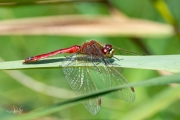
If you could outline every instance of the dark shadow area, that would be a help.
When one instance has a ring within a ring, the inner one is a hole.
[[[33,62],[25,63],[24,64],[28,65],[28,64],[32,65],[33,64],[45,64],[50,63],[61,62],[65,60],[66,59],[68,61],[69,60],[73,60],[73,59],[61,58],[55,58],[57,59],[53,58],[51,59],[46,59]],[[107,59],[111,64],[114,63],[115,60],[112,58],[109,58]],[[81,57],[77,57],[76,60],[82,61],[82,60],[86,61],[88,59],[85,59]],[[92,60],[88,60],[89,61],[93,61],[96,62],[94,61],[99,62],[101,61],[99,59],[96,59]]]
[[[110,63],[114,63],[115,60],[112,58],[110,58],[108,59]]]
[[[30,65],[35,64],[44,64],[51,63],[60,62],[65,61],[63,60],[67,58],[55,58],[57,59],[53,58],[51,59],[46,59],[33,62],[25,63],[23,64],[32,64]]]

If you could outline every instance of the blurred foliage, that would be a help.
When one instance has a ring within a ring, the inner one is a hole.
[[[10,61],[22,59],[35,55],[70,46],[83,43],[87,40],[95,39],[102,43],[110,43],[118,47],[140,53],[156,55],[180,54],[180,38],[176,35],[171,37],[161,38],[151,37],[153,38],[137,38],[133,36],[126,37],[118,36],[114,37],[94,36],[79,37],[73,36],[44,35],[40,36],[20,36],[0,36],[0,57],[7,61]],[[24,18],[28,18],[46,16],[77,14],[110,14],[109,7],[114,7],[131,18],[146,19],[162,23],[166,23],[165,19],[157,9],[151,0],[128,0],[124,1],[118,0],[109,0],[109,3],[105,2],[59,2],[56,4],[30,4],[6,6],[5,5],[0,7],[0,20],[4,20]],[[43,119],[115,119],[120,119],[123,117],[128,116],[128,113],[136,108],[136,110],[149,101],[155,97],[153,96],[159,95],[168,89],[175,86],[164,85],[164,86],[147,87],[135,88],[137,97],[134,103],[127,103],[117,99],[113,99],[113,97],[108,95],[102,97],[105,102],[102,101],[102,106],[100,111],[96,116],[92,116],[81,103],[53,114],[40,118]],[[13,114],[6,111],[9,110],[13,110],[13,104],[18,107],[23,106],[23,113],[27,113],[38,108],[60,102],[62,99],[51,97],[37,92],[23,86],[0,70],[0,115],[4,120],[10,116],[17,116],[20,114]],[[35,69],[31,70],[26,70],[20,71],[31,77],[45,84],[71,90],[65,78],[61,69]],[[179,98],[177,97],[174,101],[169,103],[166,107],[162,107],[162,110],[151,114],[143,119],[156,120],[176,120],[180,119],[180,115],[178,111],[180,106]],[[140,81],[155,77],[161,76],[158,71],[133,69],[124,69],[122,73],[129,82],[133,82]],[[180,1],[178,0],[164,0],[163,2],[167,5],[169,10],[179,26],[180,19],[179,7]],[[7,2],[13,2],[9,0]],[[139,113],[140,116],[143,113]]]

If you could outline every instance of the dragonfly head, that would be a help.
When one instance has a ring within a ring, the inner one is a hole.
[[[114,48],[113,50],[112,45],[108,44],[107,44],[103,47],[102,51],[105,56],[109,58],[113,57],[114,53]]]

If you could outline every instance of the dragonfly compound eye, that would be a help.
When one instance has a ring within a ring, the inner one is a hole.
[[[108,44],[107,45],[106,43],[105,48],[110,49],[112,49],[112,45]]]
[[[103,48],[102,51],[105,56],[109,58],[113,57],[114,53],[114,49],[110,48],[111,49]]]
[[[113,57],[114,53],[114,48],[113,50],[112,45],[108,44],[107,44],[103,47],[102,51],[105,56],[109,58]]]
[[[108,53],[108,49],[107,48],[103,48],[102,51],[105,55]]]

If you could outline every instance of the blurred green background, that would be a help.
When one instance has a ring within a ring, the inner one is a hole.
[[[178,27],[180,22],[180,1],[176,0],[128,0],[120,1],[121,0],[97,1],[92,2],[59,2],[51,4],[39,4],[24,2],[23,4],[11,5],[4,5],[0,6],[0,20],[5,20],[38,17],[46,16],[67,15],[78,14],[85,15],[89,14],[108,15],[110,14],[109,10],[112,6],[124,14],[133,19],[134,18],[143,20],[149,20],[161,23],[165,23],[173,26]],[[142,37],[128,36],[96,36],[98,35],[90,36],[83,36],[53,35],[3,35],[0,36],[0,57],[6,61],[10,61],[21,60],[31,56],[52,51],[57,49],[71,46],[76,44],[80,45],[87,40],[95,39],[101,43],[109,43],[118,47],[142,54],[160,55],[179,54],[180,52],[180,38],[177,31],[174,36],[164,37],[153,37],[155,36],[140,38]],[[100,112],[94,116],[89,113],[82,104],[76,104],[72,107],[64,109],[56,113],[39,118],[38,119],[46,120],[73,119],[109,119],[107,120],[116,119],[122,119],[127,117],[131,117],[131,113],[136,113],[136,116],[141,116],[140,119],[153,120],[179,120],[180,116],[179,112],[180,108],[180,102],[178,96],[165,105],[160,107],[160,109],[156,110],[156,106],[152,106],[142,112],[138,112],[142,107],[147,105],[149,101],[156,100],[157,96],[161,96],[169,89],[176,86],[167,85],[165,86],[143,87],[135,88],[136,94],[136,100],[132,103],[128,103],[118,99],[116,99],[109,95],[102,96],[102,106]],[[23,113],[27,113],[41,107],[60,102],[65,99],[56,98],[33,90],[21,84],[7,74],[0,70],[0,118],[6,119],[10,116],[16,116],[20,115],[7,112],[7,110],[13,110],[13,105],[18,107],[23,106]],[[48,85],[71,90],[65,78],[61,69],[31,69],[27,70],[20,70],[25,74],[42,83]],[[122,73],[129,82],[137,82],[163,75],[160,72],[151,70],[129,69],[125,68]],[[161,4],[156,3],[160,1],[167,5],[169,11],[176,23],[172,23],[165,20],[165,17],[162,12],[157,9],[157,6],[162,7]],[[9,0],[4,2],[13,2]],[[17,1],[17,3],[22,3],[21,1]],[[58,56],[64,56],[63,54]],[[160,103],[164,101],[159,101]]]

